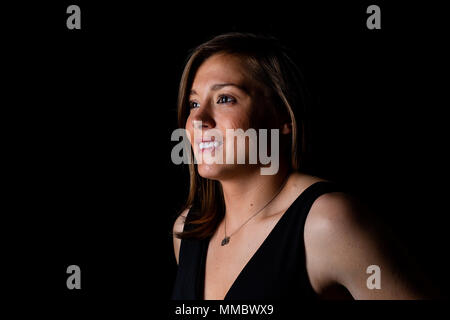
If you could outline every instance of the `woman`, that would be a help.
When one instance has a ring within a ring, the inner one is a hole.
[[[283,47],[274,39],[239,33],[232,33],[218,36],[196,48],[190,56],[182,76],[179,93],[179,123],[187,131],[193,154],[198,163],[190,163],[190,192],[186,206],[174,224],[174,251],[179,266],[173,295],[173,299],[286,299],[309,298],[403,299],[413,299],[426,297],[416,280],[400,268],[384,241],[385,235],[378,232],[359,205],[335,184],[299,171],[302,154],[297,150],[304,150],[304,103],[299,73]],[[240,148],[235,138],[229,139],[225,132],[230,129],[278,129],[279,140],[270,143],[271,153],[279,147],[278,170],[273,174],[262,174],[261,169],[269,167],[259,160],[254,163],[247,161],[251,158],[250,137]],[[245,163],[238,163],[236,154],[239,148],[245,151]],[[198,161],[209,157],[225,161]],[[222,139],[217,141],[217,132]]]

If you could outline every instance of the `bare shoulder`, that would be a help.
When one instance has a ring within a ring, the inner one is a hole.
[[[357,217],[351,214],[355,212],[356,200],[348,194],[341,192],[329,192],[331,193],[326,193],[320,196],[314,201],[307,218],[307,226],[309,227],[319,225],[323,226],[323,222],[330,222],[330,219],[339,219],[343,221],[347,221],[350,219],[356,218]],[[309,187],[318,182],[330,182],[327,180],[319,177],[297,172],[291,174],[288,182],[290,191],[294,196],[295,199]]]
[[[181,239],[180,239],[175,235],[182,232],[184,228],[184,226],[185,220],[189,211],[189,208],[188,208],[181,212],[177,218],[174,223],[173,230],[173,237],[174,251],[177,263],[178,265],[179,259],[179,254],[181,243]]]
[[[312,205],[308,214],[305,224],[305,240],[314,240],[314,238],[319,238],[323,236],[330,238],[330,231],[335,235],[341,232],[348,232],[350,228],[355,227],[361,220],[363,210],[357,200],[349,194],[342,192],[330,192],[322,195],[317,198]],[[301,173],[296,173],[291,176],[292,186],[296,193],[300,194],[310,186],[317,182],[327,182],[327,180],[314,176],[308,175]]]
[[[307,271],[311,284],[316,292],[325,297],[334,288],[345,287],[352,296],[357,299],[416,299],[423,296],[416,286],[421,280],[404,272],[407,260],[400,260],[400,252],[393,251],[395,247],[393,240],[376,222],[375,218],[368,208],[357,199],[346,193],[339,192],[325,193],[316,199],[311,208],[305,223],[304,235]],[[368,276],[367,269],[374,266],[383,271],[383,285],[374,290],[367,285]]]
[[[309,226],[318,224],[323,225],[323,222],[329,221],[331,219],[340,219],[344,220],[356,218],[352,215],[357,201],[348,194],[341,192],[329,192],[331,193],[326,193],[320,196],[314,201],[307,218],[307,223]],[[300,172],[295,172],[290,175],[288,183],[289,189],[298,196],[310,186],[318,182],[330,182],[327,180],[316,176],[310,175]]]
[[[305,226],[308,229],[327,228],[328,232],[330,228],[337,232],[342,231],[341,229],[345,227],[349,227],[360,222],[363,215],[363,210],[361,206],[354,197],[343,192],[333,192],[329,193],[326,193],[318,197],[314,202],[310,209]]]
[[[319,293],[324,291],[328,288],[336,283],[341,283],[341,276],[339,267],[343,262],[354,259],[351,248],[356,244],[363,246],[368,243],[361,240],[368,231],[365,226],[364,219],[365,219],[363,210],[355,199],[346,193],[340,192],[333,192],[324,194],[317,198],[313,204],[308,215],[305,223],[304,234],[305,248],[307,260],[307,269],[313,288]],[[331,264],[334,268],[329,268]]]
[[[306,220],[304,229],[305,245],[326,244],[349,237],[356,232],[360,232],[365,225],[364,220],[366,218],[364,210],[358,202],[351,195],[341,192],[332,192],[321,195],[317,198],[312,205]]]

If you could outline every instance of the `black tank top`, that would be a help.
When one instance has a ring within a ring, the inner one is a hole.
[[[304,240],[304,227],[307,215],[314,201],[321,195],[326,193],[340,191],[338,186],[334,183],[321,181],[313,184],[307,188],[300,194],[283,215],[255,253],[244,267],[227,293],[224,300],[270,300],[305,299],[315,299],[316,295],[311,286],[306,270]],[[203,300],[206,257],[210,238],[202,240],[182,240],[179,255],[179,263],[172,298],[176,300]],[[191,224],[185,224],[185,230],[191,229]],[[189,213],[186,220],[190,220],[191,213]]]

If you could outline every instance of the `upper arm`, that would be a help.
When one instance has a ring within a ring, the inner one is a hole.
[[[399,261],[394,259],[395,255],[391,251],[393,244],[378,226],[362,208],[348,196],[342,193],[330,193],[319,197],[312,206],[305,225],[305,244],[308,274],[314,289],[319,293],[329,287],[336,284],[344,286],[355,299],[412,299],[421,298],[420,294],[413,287],[411,282],[401,269]],[[369,289],[368,284],[368,278],[374,279],[373,272],[368,266],[379,266],[379,276],[380,289]]]
[[[173,229],[173,239],[174,251],[177,263],[178,265],[179,261],[179,254],[181,243],[181,239],[175,236],[177,235],[175,234],[180,233],[183,231],[184,227],[184,223],[186,218],[189,211],[189,208],[183,211],[177,218],[174,224]]]

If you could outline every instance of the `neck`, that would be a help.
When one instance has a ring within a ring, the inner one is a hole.
[[[220,181],[222,188],[226,207],[226,211],[225,215],[227,223],[227,227],[230,230],[237,228],[249,218],[264,207],[277,193],[287,177],[288,171],[287,167],[281,168],[276,175],[261,175],[259,170],[252,171],[245,175],[241,175],[228,180]],[[265,210],[269,210],[271,203],[261,211],[258,215],[263,214]]]

